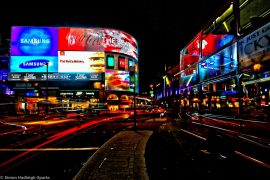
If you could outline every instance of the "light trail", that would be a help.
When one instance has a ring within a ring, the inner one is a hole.
[[[67,120],[55,120],[51,121],[47,120],[39,121],[35,121],[23,123],[25,125],[49,125],[62,123],[71,121],[75,121],[72,119],[73,120],[69,119],[65,119]]]
[[[25,122],[17,122],[18,125],[41,125],[45,126],[57,124],[68,122],[74,121],[78,121],[74,119],[66,119],[64,120],[50,120],[52,121],[48,120],[37,121]],[[3,133],[0,134],[0,136],[12,134],[19,132],[21,132],[24,130],[22,130],[18,129],[20,130],[15,130]],[[26,132],[32,129],[32,128],[25,130],[25,132]]]
[[[12,130],[14,131],[4,132],[6,133],[1,133],[0,136],[9,135],[10,134],[14,134],[18,132],[19,133],[23,132],[21,131],[23,130]]]
[[[268,169],[269,170],[270,169],[270,165],[264,162],[252,157],[238,151],[234,151],[235,154],[245,159],[250,161],[251,162],[256,163],[254,164],[258,164]]]
[[[40,148],[31,150],[33,149],[32,148],[28,149],[30,148],[13,149],[8,148],[2,149],[0,149],[0,151],[29,151],[29,150],[36,151],[80,151],[93,150],[97,150],[100,148],[98,147],[87,147],[83,148]]]
[[[97,124],[102,124],[105,122],[109,122],[115,120],[116,120],[122,117],[122,115],[118,115],[113,117],[101,119],[97,119],[93,121],[88,122],[80,125],[81,126],[71,128],[62,132],[56,134],[48,138],[49,140],[38,145],[10,159],[0,164],[0,169],[1,169],[11,163],[25,156],[30,153],[35,151],[35,149],[38,149],[55,141],[77,131],[81,130],[90,126],[99,125]],[[21,163],[34,156],[34,155],[30,157],[22,160],[19,162],[17,164]],[[6,169],[5,170],[4,172],[9,170],[13,167],[17,165],[16,164],[12,166]]]

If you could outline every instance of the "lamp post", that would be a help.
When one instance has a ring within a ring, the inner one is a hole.
[[[102,87],[102,94],[103,92],[102,97],[102,103],[105,103],[105,85],[103,83],[101,87]]]
[[[28,111],[27,104],[27,88],[29,79],[28,81],[28,79],[24,79],[25,85],[25,95],[24,99],[25,103],[25,114],[27,114],[27,109]]]
[[[133,90],[134,100],[134,130],[136,130],[136,96],[135,85],[135,81],[134,84],[134,88],[133,86],[134,90],[133,88],[134,92]]]
[[[129,69],[130,81],[133,85],[133,98],[134,114],[134,130],[136,130],[136,93],[135,86],[136,88],[135,83],[135,66],[130,66]]]
[[[155,113],[154,112],[155,108],[154,101],[155,99],[154,86],[153,84],[149,84],[151,85],[149,86],[151,91],[153,92],[150,92],[150,96],[152,97],[152,108],[153,118],[153,122],[155,119]]]
[[[46,105],[45,112],[47,115],[48,111],[48,70],[49,62],[47,62],[46,64],[45,62],[46,68],[46,103],[45,101]]]

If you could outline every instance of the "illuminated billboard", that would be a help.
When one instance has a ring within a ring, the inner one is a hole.
[[[49,80],[90,80],[101,79],[102,75],[105,71],[105,53],[115,52],[130,56],[129,58],[138,63],[138,52],[137,43],[135,39],[127,33],[117,30],[101,28],[80,28],[58,27],[43,27],[13,26],[11,34],[11,46],[10,69],[9,80],[23,80],[26,76],[30,80],[44,80],[44,74],[49,73]],[[124,58],[120,58],[118,68],[125,70],[126,63]],[[115,68],[113,64],[111,68]]]
[[[105,75],[105,84],[106,90],[110,90],[125,91],[130,91],[130,81],[129,72],[125,71],[110,70],[106,70]]]
[[[232,44],[232,45],[225,48],[221,51],[200,62],[199,69],[199,75],[200,81],[203,81],[208,79],[209,78],[213,78],[222,75],[227,74],[236,70],[237,68],[237,55],[236,50],[237,52],[236,43]]]
[[[270,50],[269,45],[270,39],[269,41],[270,33],[270,23],[268,23],[263,26],[250,34],[249,34],[241,39],[238,43],[239,64],[240,68],[241,69],[249,67],[257,63],[261,63],[270,59]]]
[[[104,72],[105,68],[104,53],[102,52],[79,51],[78,51],[59,51],[58,54],[58,72],[83,72],[87,73],[92,72]]]
[[[121,91],[128,91],[133,92],[134,90],[131,81],[130,77],[129,72],[125,71],[113,70],[107,69],[105,72],[105,84],[106,90]],[[138,75],[139,74],[135,73],[135,91],[138,92],[139,92],[138,81]]]
[[[111,29],[97,28],[59,28],[59,50],[70,51],[76,50],[85,51],[113,52],[125,54],[131,56],[137,60],[138,58],[138,49],[136,40],[133,37],[126,33],[121,31]]]
[[[48,81],[90,81],[100,81],[103,79],[101,73],[48,73]],[[25,81],[27,78],[27,81],[46,81],[47,79],[47,73],[9,73],[8,76],[9,81]]]
[[[202,45],[202,53],[203,57],[206,57],[212,54],[223,47],[229,43],[234,39],[234,35],[227,34],[217,35],[212,34],[208,34],[203,36]]]
[[[14,26],[16,27],[12,27],[11,44],[11,56],[57,56],[58,46],[58,29],[56,28],[42,27],[24,27]]]
[[[42,72],[46,73],[46,63],[50,63],[50,65],[48,67],[48,72],[58,72],[58,60],[57,56],[11,56],[10,59],[10,72]]]

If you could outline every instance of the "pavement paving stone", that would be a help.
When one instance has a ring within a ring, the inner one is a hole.
[[[115,180],[113,179],[122,180],[128,180],[126,179],[135,180],[139,179],[142,180],[149,180],[146,167],[145,158],[145,147],[147,142],[149,138],[153,132],[148,130],[138,130],[140,131],[132,130],[122,131],[117,134],[109,140],[94,153],[75,176],[73,179],[76,180],[96,180],[94,179],[103,180],[103,179],[110,180]]]

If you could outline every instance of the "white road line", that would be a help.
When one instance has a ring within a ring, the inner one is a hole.
[[[100,169],[101,167],[105,161],[106,160],[108,159],[105,157],[99,166]]]

